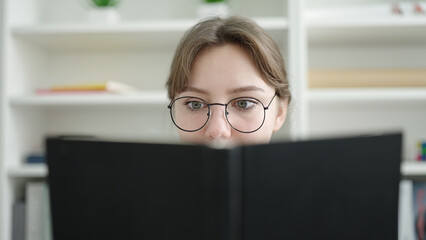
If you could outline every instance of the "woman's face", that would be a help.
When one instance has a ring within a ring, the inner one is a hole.
[[[208,103],[219,103],[226,104],[232,99],[240,97],[250,97],[258,99],[266,107],[275,95],[275,89],[268,85],[262,78],[255,67],[247,51],[238,45],[232,44],[225,44],[225,45],[213,47],[202,52],[197,58],[192,67],[191,78],[187,87],[175,98],[186,96],[198,97],[204,100]],[[225,114],[225,107],[220,105],[214,105],[210,106],[210,117],[206,125],[200,130],[193,132],[186,132],[178,129],[180,138],[183,142],[199,144],[209,144],[225,146],[244,144],[269,143],[272,133],[280,129],[285,120],[287,105],[285,101],[276,96],[272,101],[266,113],[264,124],[260,129],[252,133],[241,133],[232,128],[227,121]],[[246,102],[243,98],[243,102],[238,102],[238,107],[247,107],[250,102]],[[191,107],[200,107],[191,103]]]

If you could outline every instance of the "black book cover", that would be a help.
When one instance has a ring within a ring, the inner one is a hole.
[[[400,176],[401,134],[390,134],[381,136],[317,140],[236,147],[231,149],[215,149],[203,146],[137,143],[94,140],[70,140],[58,138],[48,138],[46,144],[52,213],[53,239],[219,239],[223,240],[280,239],[397,239],[398,184]]]

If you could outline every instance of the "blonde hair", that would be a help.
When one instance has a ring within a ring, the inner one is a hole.
[[[234,16],[225,19],[216,17],[204,20],[195,25],[186,32],[177,47],[171,66],[170,74],[166,85],[168,92],[168,96],[171,100],[187,86],[191,75],[192,66],[197,57],[202,51],[215,46],[220,46],[229,43],[238,44],[247,50],[250,55],[252,60],[265,82],[275,89],[277,96],[290,102],[291,98],[284,62],[278,46],[271,36],[263,29],[250,19],[241,17]]]

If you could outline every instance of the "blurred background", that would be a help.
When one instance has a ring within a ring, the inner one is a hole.
[[[426,165],[422,165],[426,152],[426,1],[366,0],[225,0],[115,0],[0,0],[0,142],[1,206],[0,239],[12,239],[12,211],[14,203],[24,199],[27,183],[33,180],[43,180],[48,172],[43,163],[44,137],[52,135],[100,136],[156,142],[178,142],[177,132],[170,119],[165,84],[176,45],[186,30],[201,19],[213,15],[240,15],[252,18],[270,33],[278,43],[285,59],[292,92],[294,96],[284,128],[274,136],[274,141],[346,135],[373,134],[400,130],[404,135],[403,157],[404,163],[402,170],[405,178],[426,178]]]

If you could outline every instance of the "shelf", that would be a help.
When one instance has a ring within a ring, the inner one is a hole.
[[[310,104],[335,104],[358,103],[390,103],[388,102],[403,103],[426,104],[426,88],[366,88],[354,89],[334,88],[332,89],[310,89],[307,93]]]
[[[307,19],[308,35],[308,40],[311,45],[329,45],[342,44],[349,45],[372,44],[404,44],[402,45],[419,44],[424,45],[426,42],[426,17],[422,16],[395,16],[390,15],[386,16],[351,17],[334,17],[320,16],[312,17]]]
[[[14,178],[25,178],[42,177],[46,177],[48,172],[46,166],[42,164],[36,164],[32,165],[26,165],[18,167],[15,167],[8,169],[7,173],[9,177]],[[401,168],[401,174],[408,177],[411,176],[426,176],[426,163],[421,162],[417,162],[411,161],[413,162],[406,162],[402,163]]]
[[[126,94],[108,94],[104,93],[84,94],[60,94],[42,95],[20,96],[14,97],[10,99],[11,106],[85,106],[89,105],[100,106],[120,106],[154,104],[168,104],[168,99],[165,91],[147,91],[145,92]]]
[[[185,19],[183,20],[164,20],[135,22],[131,22],[114,25],[73,25],[71,24],[51,25],[17,26],[12,28],[13,35],[20,38],[50,49],[100,48],[130,48],[171,47],[175,47],[183,35],[186,30],[198,22],[198,19]],[[268,18],[255,18],[254,20],[280,41],[284,41],[284,36],[280,33],[287,29],[288,24],[286,18],[282,17],[270,17]]]
[[[113,48],[117,47],[121,48],[126,47],[126,48],[162,46],[174,46],[182,36],[185,30],[195,23],[195,21],[189,20],[182,20],[178,21],[160,21],[127,23],[118,25],[73,25],[69,24],[55,25],[40,25],[16,27],[12,28],[12,33],[18,37],[50,49],[73,48]]]
[[[419,162],[412,161],[408,162],[403,162],[401,166],[401,171],[402,175],[407,177],[414,176],[426,176],[426,162]]]
[[[46,165],[42,164],[34,164],[30,165],[28,164],[24,166],[23,166],[8,168],[7,173],[8,177],[13,178],[41,178],[46,177],[48,172],[47,169]]]

